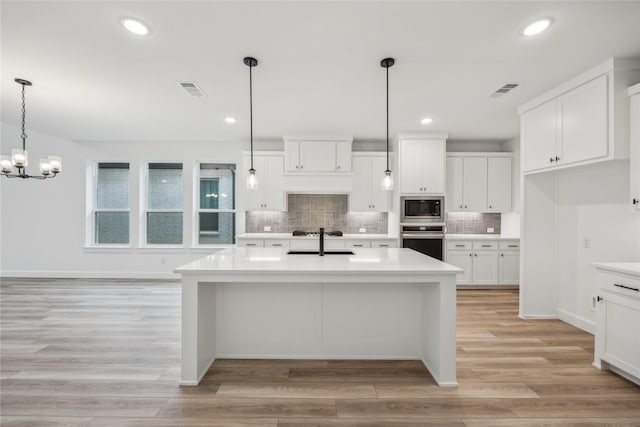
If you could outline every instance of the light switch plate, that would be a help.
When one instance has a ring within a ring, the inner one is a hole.
[[[268,232],[272,231],[271,230],[271,227],[269,226],[264,226],[263,229],[263,231]]]
[[[494,228],[490,227],[488,227],[487,230],[488,233],[494,233]]]
[[[366,228],[362,227],[357,230],[361,233],[366,233]]]

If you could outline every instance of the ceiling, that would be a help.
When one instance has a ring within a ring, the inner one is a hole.
[[[612,56],[640,56],[640,1],[540,2],[418,2],[337,2],[100,1],[67,2],[1,1],[1,120],[15,125],[19,122],[19,88],[13,77],[29,78],[35,85],[27,90],[27,128],[74,141],[238,141],[249,139],[248,108],[248,67],[242,63],[243,56],[255,56],[261,63],[253,70],[254,92],[254,132],[257,140],[276,140],[287,134],[345,134],[364,141],[385,139],[385,70],[378,65],[383,57],[392,56],[397,62],[390,70],[390,132],[446,132],[455,140],[506,140],[519,135],[517,106]],[[547,32],[527,39],[519,33],[531,21],[548,15],[555,21]],[[124,16],[136,17],[148,24],[152,32],[146,37],[135,36],[124,30],[119,21]],[[177,81],[195,81],[207,96],[201,98],[188,97]],[[490,98],[490,94],[507,83],[520,83],[519,87],[500,98]],[[426,115],[435,120],[429,127],[419,122]],[[228,114],[238,119],[234,126],[223,121]]]

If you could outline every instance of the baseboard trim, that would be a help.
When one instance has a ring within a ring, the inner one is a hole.
[[[517,316],[521,319],[526,320],[555,320],[559,319],[558,315],[541,314],[531,315],[526,315],[520,314]]]
[[[180,276],[171,272],[154,272],[100,271],[30,271],[8,270],[2,270],[0,273],[0,278],[6,279],[13,278],[73,278],[96,279],[179,279]]]
[[[565,310],[559,309],[558,312],[558,316],[559,320],[563,321],[593,335],[595,334],[595,323],[583,317],[576,315]]]

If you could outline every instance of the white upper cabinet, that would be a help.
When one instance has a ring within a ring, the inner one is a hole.
[[[386,155],[370,153],[358,153],[353,156],[353,190],[350,196],[350,211],[388,212],[390,208],[390,198],[391,192],[382,190],[381,184],[383,175],[386,168]]]
[[[446,133],[436,135],[399,135],[399,166],[400,190],[402,194],[427,194],[442,195],[445,191],[445,153]]]
[[[447,153],[447,173],[446,211],[451,212],[457,211],[468,212],[511,212],[511,153]]]
[[[351,147],[352,139],[349,137],[326,137],[322,138],[304,137],[285,137],[284,141],[285,149],[285,158],[286,172],[323,174],[324,173],[347,173],[351,171]]]
[[[574,166],[608,160],[629,158],[629,106],[626,100],[625,88],[640,81],[640,61],[633,59],[611,59],[520,107],[518,111],[521,116],[521,144],[523,156],[523,173],[530,173]]]
[[[630,102],[630,138],[631,142],[630,151],[630,201],[636,211],[640,211],[640,84],[629,88]]]
[[[243,206],[245,210],[266,210],[285,211],[285,200],[283,187],[284,157],[281,153],[258,155],[254,153],[254,167],[258,181],[258,187],[255,191],[246,189],[245,184],[250,166],[250,156],[244,155],[244,179],[240,184],[243,189]]]

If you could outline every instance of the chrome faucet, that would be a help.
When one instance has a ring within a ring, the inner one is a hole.
[[[319,256],[324,256],[324,236],[325,232],[324,228],[321,227],[319,230]]]

